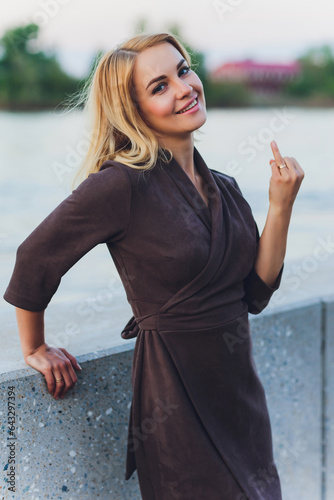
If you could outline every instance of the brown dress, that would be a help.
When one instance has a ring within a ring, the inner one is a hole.
[[[209,204],[208,208],[193,183],[175,159],[168,164],[160,160],[149,173],[135,170],[118,162],[106,161],[98,173],[92,174],[42,222],[18,248],[15,268],[4,298],[14,306],[33,311],[44,311],[59,285],[61,278],[82,256],[99,243],[106,243],[124,286],[133,314],[121,334],[124,339],[136,337],[132,371],[133,396],[129,420],[129,433],[125,479],[129,479],[136,468],[143,500],[281,500],[280,481],[273,458],[271,427],[264,390],[253,359],[248,313],[256,314],[262,311],[280,284],[283,266],[273,287],[268,287],[253,269],[259,233],[250,208],[233,177],[208,168],[198,150],[194,148],[195,165],[206,185]]]

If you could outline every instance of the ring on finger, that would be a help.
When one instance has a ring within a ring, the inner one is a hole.
[[[59,378],[54,380],[56,380],[56,383],[61,383],[63,381],[63,377]]]
[[[285,162],[281,165],[277,165],[279,169],[285,168],[289,168],[288,167]]]

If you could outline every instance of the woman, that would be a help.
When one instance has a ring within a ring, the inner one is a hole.
[[[4,297],[16,307],[18,325],[25,362],[45,375],[50,394],[61,398],[76,382],[77,360],[64,349],[51,348],[44,342],[44,311],[68,269],[98,243],[106,243],[122,280],[134,314],[121,333],[124,339],[136,337],[132,376],[133,397],[130,411],[126,479],[137,469],[143,500],[224,500],[281,500],[280,480],[273,460],[271,430],[264,391],[253,360],[248,314],[262,311],[281,281],[288,229],[293,204],[304,174],[295,158],[283,157],[273,141],[268,215],[261,239],[249,206],[233,178],[208,167],[195,147],[193,133],[207,121],[202,82],[190,67],[190,56],[176,38],[167,33],[151,35],[138,35],[101,57],[88,90],[87,108],[92,112],[92,142],[83,166],[88,177],[51,213],[19,247],[14,272]]]

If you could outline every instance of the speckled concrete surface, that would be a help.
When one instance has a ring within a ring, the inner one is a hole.
[[[320,500],[321,476],[321,303],[306,303],[295,309],[284,308],[281,312],[270,315],[253,316],[251,322],[254,358],[266,392],[273,433],[274,453],[281,479],[284,500]]]
[[[20,500],[25,499],[33,500],[44,499],[90,500],[94,498],[105,500],[141,500],[136,472],[129,481],[124,481],[125,469],[125,457],[129,410],[131,399],[131,367],[134,342],[129,341],[127,346],[115,348],[95,354],[81,356],[79,360],[83,370],[79,373],[77,386],[65,396],[64,400],[55,400],[47,391],[43,376],[31,368],[9,373],[12,377],[7,380],[5,375],[1,375],[1,468],[2,472],[0,498]],[[7,391],[12,385],[15,389],[16,417],[16,481],[17,491],[13,496],[5,487],[4,478],[7,459]]]
[[[123,345],[77,357],[83,369],[78,375],[78,384],[63,400],[55,401],[48,393],[43,376],[30,367],[0,375],[1,466],[3,471],[0,493],[0,499],[27,499],[31,500],[54,499],[83,500],[97,498],[104,500],[141,500],[136,472],[129,481],[124,481],[128,420],[131,398],[131,369],[135,340],[128,340]],[[316,301],[283,307],[273,314],[268,313],[250,317],[255,362],[266,392],[272,424],[275,458],[281,476],[284,500],[332,500],[334,460],[333,447],[334,394],[333,390],[334,360],[334,301],[327,300],[328,316],[324,323],[323,303]],[[15,389],[16,419],[16,494],[12,495],[4,489],[8,454],[7,400],[8,390],[12,385]],[[327,343],[326,360],[328,442],[325,450],[321,445],[322,421],[322,373],[324,357],[320,354],[325,322],[327,327],[326,338]],[[327,454],[327,497],[321,498],[321,466],[324,450]],[[259,471],[262,482],[271,479]]]

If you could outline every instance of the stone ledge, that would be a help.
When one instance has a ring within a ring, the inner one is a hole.
[[[107,349],[76,356],[83,369],[78,375],[79,383],[63,400],[55,401],[48,392],[43,376],[30,367],[0,374],[1,399],[0,408],[3,425],[0,437],[4,449],[6,442],[7,391],[9,386],[15,386],[17,419],[16,474],[17,491],[14,497],[4,490],[4,481],[0,490],[6,499],[37,498],[49,494],[51,498],[88,500],[92,498],[136,500],[141,498],[136,471],[129,481],[125,481],[125,461],[129,411],[132,397],[131,384],[132,360],[136,339]],[[334,395],[333,385],[334,375],[334,295],[278,308],[270,314],[250,315],[251,329],[255,362],[265,389],[272,424],[275,459],[280,473],[284,500],[331,500],[330,494],[334,486]],[[7,457],[2,454],[2,468],[6,465]],[[324,447],[322,442],[324,435],[327,439]]]

